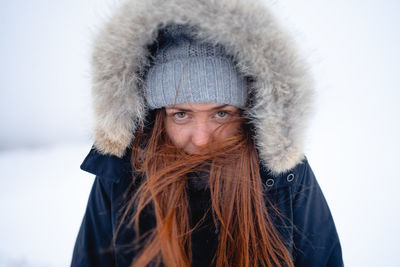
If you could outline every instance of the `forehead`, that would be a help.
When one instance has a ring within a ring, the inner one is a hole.
[[[174,109],[183,110],[189,110],[194,112],[209,111],[210,111],[222,108],[235,109],[233,110],[239,109],[236,107],[231,105],[214,103],[182,103],[180,104],[170,105],[166,107],[166,110]]]

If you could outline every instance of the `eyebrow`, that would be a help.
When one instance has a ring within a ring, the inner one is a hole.
[[[185,112],[193,112],[193,110],[189,109],[181,108],[177,107],[173,107],[173,106],[169,108]],[[220,105],[212,108],[209,110],[217,110],[223,108],[230,105],[226,104],[222,104],[224,105]]]

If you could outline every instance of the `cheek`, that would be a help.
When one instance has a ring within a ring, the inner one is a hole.
[[[235,135],[239,132],[241,126],[240,123],[230,123],[222,127],[218,134],[215,136],[220,138],[217,138],[222,141],[222,139],[231,137]]]
[[[186,132],[183,126],[177,125],[176,124],[171,122],[167,119],[166,119],[165,123],[165,127],[166,133],[169,138],[174,145],[178,147],[183,148],[186,142],[187,142],[186,139],[188,139],[185,133]]]

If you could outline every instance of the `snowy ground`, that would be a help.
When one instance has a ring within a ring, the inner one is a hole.
[[[30,150],[0,151],[0,169],[2,173],[0,181],[0,214],[2,214],[0,222],[0,266],[28,266],[32,267],[47,266],[69,266],[73,246],[82,218],[93,179],[91,175],[80,170],[79,166],[90,149],[91,144],[79,144],[50,147]]]

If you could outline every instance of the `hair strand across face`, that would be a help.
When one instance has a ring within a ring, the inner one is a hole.
[[[148,134],[138,131],[132,150],[132,165],[143,178],[134,195],[128,199],[120,224],[127,221],[135,230],[137,234],[136,244],[139,252],[132,262],[132,266],[158,265],[162,263],[166,266],[192,266],[191,235],[198,225],[190,226],[189,204],[187,188],[188,175],[192,173],[207,172],[207,184],[211,197],[210,209],[212,213],[219,231],[218,246],[213,259],[214,264],[219,267],[226,266],[294,266],[289,252],[282,242],[269,217],[266,207],[262,189],[257,151],[251,137],[250,129],[245,129],[236,135],[216,144],[212,144],[212,152],[203,154],[191,155],[172,145],[165,133],[163,124],[166,113],[162,110],[157,110],[152,130]],[[149,232],[141,233],[140,224],[140,218],[150,209],[157,223]]]

